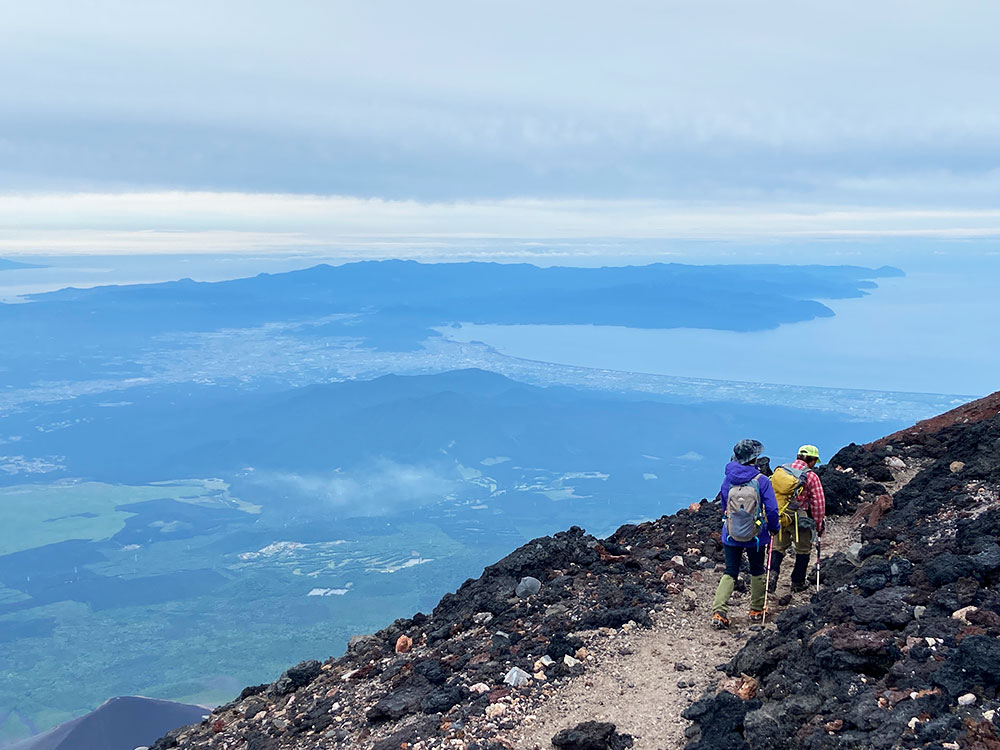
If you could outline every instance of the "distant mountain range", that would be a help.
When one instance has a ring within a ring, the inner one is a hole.
[[[0,271],[6,270],[40,268],[45,267],[40,265],[27,263],[0,258]]]
[[[161,735],[179,726],[200,721],[209,711],[202,707],[140,697],[129,696],[110,699],[94,711],[58,726],[40,735],[6,746],[5,750],[134,750],[138,747],[151,745]]]

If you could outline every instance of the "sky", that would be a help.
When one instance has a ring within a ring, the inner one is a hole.
[[[1000,6],[979,0],[842,2],[552,2],[269,2],[72,0],[0,1],[0,253],[10,256],[35,252],[177,252],[302,249],[426,238],[461,241],[486,238],[931,238],[973,240],[1000,237],[1000,98],[995,96],[1000,59]]]

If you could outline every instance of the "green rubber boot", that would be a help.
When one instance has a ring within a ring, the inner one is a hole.
[[[728,603],[734,589],[735,581],[733,577],[725,573],[721,579],[716,591],[713,606],[713,613],[720,613],[724,615],[728,613]]]
[[[766,582],[765,575],[760,575],[756,576],[751,576],[750,583],[750,589],[751,593],[750,602],[750,610],[754,612],[763,612],[764,606]]]

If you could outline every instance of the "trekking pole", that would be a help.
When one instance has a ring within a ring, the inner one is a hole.
[[[766,568],[764,607],[761,620],[762,627],[766,622],[766,616],[768,611],[767,606],[769,587],[769,582],[770,570],[772,562],[773,538],[769,541],[768,550],[768,556]]]
[[[818,533],[818,528],[817,531],[817,552],[816,575],[816,591],[818,595],[820,588],[820,571],[821,549],[821,537]]]

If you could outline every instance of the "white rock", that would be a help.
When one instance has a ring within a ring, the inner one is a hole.
[[[495,703],[487,706],[485,713],[488,718],[497,718],[501,716],[505,713],[507,707],[506,704],[500,703]]]
[[[493,618],[493,614],[489,612],[481,612],[473,615],[473,622],[479,625],[484,625],[489,623]]]
[[[684,561],[682,555],[676,555],[671,558],[671,562],[679,566],[684,566]]]
[[[958,704],[961,706],[969,706],[975,704],[976,700],[976,696],[971,693],[966,693],[958,698]]]
[[[942,747],[946,750],[960,750],[960,744],[953,742],[943,742]]]
[[[543,666],[547,667],[555,664],[555,660],[549,655],[545,655],[539,659]]]
[[[480,695],[487,693],[490,689],[489,685],[481,682],[471,685],[469,688],[470,692]]]
[[[993,708],[984,712],[983,715],[984,719],[989,722],[993,722],[996,712]]]
[[[531,681],[531,676],[521,668],[517,667],[513,667],[506,675],[503,680],[505,684],[508,684],[514,687],[519,687],[526,684]]]
[[[581,662],[568,654],[563,657],[563,662],[567,667],[571,668],[579,664]]]
[[[885,458],[885,464],[889,467],[893,469],[901,470],[907,468],[903,460],[895,456],[889,456]]]
[[[967,617],[970,614],[978,611],[978,607],[974,606],[966,606],[956,611],[952,614],[952,618],[969,624]]]

